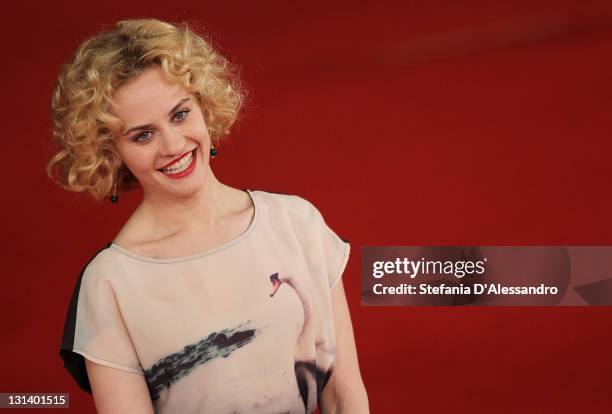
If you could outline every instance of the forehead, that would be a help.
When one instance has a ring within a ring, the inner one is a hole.
[[[173,107],[178,101],[188,95],[182,86],[167,82],[159,68],[150,68],[145,71],[119,88],[114,96],[116,104],[115,109],[116,114],[125,122],[147,115],[151,116],[162,114],[166,115],[169,109]]]

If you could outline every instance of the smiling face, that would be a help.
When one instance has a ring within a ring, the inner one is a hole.
[[[116,105],[113,112],[123,122],[123,127],[116,139],[116,147],[123,161],[142,186],[146,196],[162,196],[162,198],[188,197],[202,189],[209,170],[210,138],[201,109],[195,97],[187,92],[181,86],[169,83],[164,78],[160,68],[154,67],[147,70],[121,87],[115,95]]]

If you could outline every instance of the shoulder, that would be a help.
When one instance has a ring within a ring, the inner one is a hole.
[[[304,222],[310,222],[322,219],[320,212],[313,203],[298,195],[258,190],[253,192],[260,203],[260,207],[266,211],[266,213],[271,214],[277,217],[287,217],[293,221]]]
[[[114,272],[110,271],[113,267],[110,263],[112,253],[109,242],[104,247],[100,248],[86,260],[82,265],[79,273],[75,280],[69,307],[69,312],[68,317],[74,316],[73,324],[76,319],[77,307],[83,307],[82,303],[90,302],[92,299],[101,295],[107,295],[106,292],[110,292],[110,279]]]
[[[116,263],[117,257],[109,242],[99,249],[82,265],[79,277],[79,282],[81,287],[88,286],[97,286],[103,283],[110,281],[115,273],[117,273],[112,270],[117,268]]]

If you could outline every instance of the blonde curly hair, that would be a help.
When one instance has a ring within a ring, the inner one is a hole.
[[[246,94],[240,83],[236,68],[204,39],[189,28],[187,24],[172,24],[153,19],[119,21],[113,30],[106,31],[85,41],[79,46],[70,62],[63,67],[53,92],[51,108],[54,140],[59,150],[47,164],[47,174],[63,188],[72,191],[87,191],[94,199],[99,200],[108,196],[115,185],[119,189],[127,190],[136,186],[138,181],[121,160],[115,146],[115,138],[121,127],[121,121],[110,112],[114,105],[113,95],[126,82],[154,65],[158,65],[167,79],[180,85],[198,99],[208,129],[213,140],[217,141],[229,132],[236,119]]]

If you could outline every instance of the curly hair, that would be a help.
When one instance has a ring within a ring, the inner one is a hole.
[[[229,132],[236,119],[246,94],[240,83],[236,68],[209,43],[189,28],[187,24],[172,24],[153,19],[119,21],[113,30],[105,31],[81,44],[68,64],[64,65],[54,88],[51,107],[54,140],[59,150],[47,164],[47,174],[66,190],[81,192],[86,190],[96,201],[105,198],[112,190],[114,184],[119,189],[127,190],[136,187],[138,181],[121,160],[115,146],[115,138],[121,127],[121,122],[111,111],[114,105],[113,97],[116,91],[129,80],[156,64],[168,80],[177,83],[197,98],[212,139],[217,141]]]

